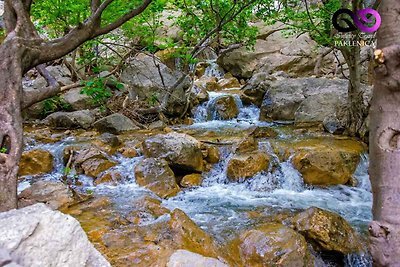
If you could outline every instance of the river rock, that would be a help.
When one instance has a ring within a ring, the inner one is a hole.
[[[67,112],[56,112],[51,114],[43,120],[46,125],[56,128],[69,129],[80,128],[87,129],[91,127],[95,120],[95,117],[91,111],[87,110],[79,110],[81,111]]]
[[[236,102],[234,97],[229,95],[225,95],[227,96],[222,96],[215,98],[211,104],[211,108],[208,111],[208,119],[214,119],[227,120],[232,119],[237,117],[239,113],[239,108]]]
[[[116,171],[107,171],[95,179],[94,184],[94,185],[98,185],[106,183],[116,185],[123,179],[122,174]]]
[[[305,183],[312,185],[327,186],[332,185],[345,184],[349,182],[360,161],[360,151],[352,151],[348,149],[334,148],[317,146],[312,149],[308,149],[297,152],[293,158],[293,164],[297,170],[301,173]]]
[[[50,152],[45,150],[37,149],[23,152],[19,163],[19,169],[18,174],[19,176],[30,175],[35,175],[39,174],[50,173],[53,169],[53,156]]]
[[[204,266],[211,267],[228,267],[228,266],[217,259],[203,256],[186,250],[178,250],[172,254],[167,264],[167,267],[206,267]]]
[[[252,136],[248,136],[240,141],[235,148],[235,152],[241,154],[251,152],[257,150],[258,150],[258,141]]]
[[[173,234],[173,240],[178,244],[178,248],[187,250],[209,257],[217,257],[218,253],[216,245],[212,237],[205,232],[198,226],[182,211],[176,208],[171,214],[171,218],[168,224],[171,229],[171,233]]]
[[[97,178],[101,173],[115,166],[118,163],[106,159],[92,158],[85,161],[81,164],[81,167],[84,173],[89,176],[93,178]]]
[[[130,131],[138,130],[139,128],[127,117],[121,114],[117,113],[115,113],[99,120],[94,123],[94,127],[100,132],[108,132],[114,134],[120,134],[125,132]]]
[[[168,93],[170,96],[165,106],[165,114],[172,116],[181,115],[186,108],[187,100],[185,93],[191,85],[190,78],[185,76],[185,77],[179,85],[176,84],[184,74],[181,72],[172,70],[158,59],[143,53],[140,53],[129,61],[126,68],[121,72],[121,81],[127,85],[130,92],[130,97],[133,99],[139,98],[139,100],[147,101],[152,98],[157,98],[159,102],[164,102],[164,98]]]
[[[149,189],[162,198],[166,198],[174,196],[180,191],[179,186],[177,185],[174,173],[170,168],[166,160],[162,159],[147,158],[141,161],[135,168],[135,173],[136,183]]]
[[[52,209],[58,209],[73,203],[74,202],[73,193],[69,187],[65,184],[59,181],[37,181],[29,187],[21,192],[18,196],[19,207],[23,207],[31,205],[38,203],[44,203]]]
[[[362,251],[362,245],[360,238],[350,224],[340,216],[334,213],[313,207],[300,213],[293,218],[294,229],[303,235],[313,246],[316,251],[335,252],[345,255]]]
[[[144,223],[148,220],[154,220],[162,216],[171,213],[167,208],[161,206],[162,202],[160,200],[153,198],[149,196],[144,196],[134,201],[132,209],[134,210],[129,214],[128,220],[136,224]]]
[[[181,186],[185,188],[195,187],[196,186],[200,186],[203,180],[202,175],[200,174],[188,174],[190,175],[185,175],[182,179],[180,183]]]
[[[231,78],[224,78],[218,81],[218,85],[222,90],[225,89],[236,88],[240,88],[241,86],[241,85],[237,78],[233,77],[229,77]]]
[[[243,266],[261,267],[262,266],[283,266],[281,267],[291,266],[295,267],[300,266],[314,266],[314,258],[310,253],[305,238],[289,227],[276,223],[269,223],[247,231],[241,234],[237,239],[233,241],[230,247],[232,248],[231,253],[239,256]]]
[[[75,88],[68,91],[61,96],[64,101],[74,110],[76,111],[80,110],[91,109],[97,107],[97,106],[93,100],[94,99],[86,94],[82,94],[81,92],[82,88]]]
[[[219,162],[221,157],[219,149],[217,146],[206,145],[205,147],[207,152],[207,154],[205,157],[205,159],[208,163],[215,164]]]
[[[83,266],[104,267],[111,266],[105,259],[93,246],[88,240],[86,235],[78,221],[71,217],[60,212],[51,210],[43,204],[37,204],[22,209],[5,212],[0,214],[0,246],[8,251],[13,258],[18,259],[18,263],[23,266],[39,267],[46,266]]]
[[[149,158],[162,158],[166,160],[172,169],[187,172],[203,172],[203,158],[199,142],[194,138],[186,134],[172,132],[167,134],[162,134],[149,138],[143,142],[143,151],[145,156]]]
[[[269,74],[265,72],[261,72],[253,75],[251,79],[246,83],[242,89],[241,99],[244,104],[248,105],[253,104],[259,107],[260,107],[263,101],[264,96],[269,86],[271,79]]]
[[[221,90],[221,86],[219,85],[218,80],[216,77],[210,77],[204,76],[194,82],[194,86],[197,86],[200,90],[204,92],[211,91],[219,91]]]
[[[268,168],[270,160],[270,157],[266,154],[262,152],[253,152],[255,153],[243,154],[235,155],[229,160],[227,170],[227,177],[232,181],[238,181],[243,178],[250,178],[254,176],[258,173]]]
[[[86,147],[84,148],[71,146],[73,147],[66,147],[63,152],[64,163],[66,166],[70,160],[70,169],[75,169],[79,173],[83,173],[93,178],[97,178],[98,175],[116,165],[117,163],[113,161],[108,159],[107,155],[101,150],[94,146]]]

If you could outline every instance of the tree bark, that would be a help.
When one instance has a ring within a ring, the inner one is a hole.
[[[347,134],[351,136],[357,136],[361,128],[368,113],[363,100],[364,93],[361,86],[361,66],[360,47],[355,46],[348,48],[343,48],[342,53],[344,57],[349,68],[349,74],[348,97],[348,110],[347,129]]]
[[[20,111],[20,103],[22,88],[21,79],[22,75],[21,56],[20,45],[16,40],[6,41],[0,48],[0,137],[0,145],[3,153],[0,154],[0,212],[15,208],[17,208],[17,182],[18,164],[22,151],[22,121]]]
[[[0,46],[0,212],[9,210],[17,207],[17,185],[18,163],[22,154],[23,142],[23,133],[21,113],[21,106],[29,105],[33,101],[52,94],[60,88],[48,76],[49,87],[44,90],[39,90],[38,95],[23,95],[32,99],[22,99],[22,76],[32,68],[52,60],[57,59],[71,52],[86,41],[113,30],[117,28],[130,19],[142,12],[151,4],[152,0],[143,0],[142,4],[124,14],[120,17],[115,18],[115,21],[102,27],[101,18],[103,11],[115,0],[105,0],[101,2],[96,0],[90,1],[92,14],[88,19],[81,23],[64,37],[49,41],[41,39],[30,18],[30,8],[33,2],[32,0],[4,0],[4,19],[7,36]]]
[[[374,87],[370,113],[370,167],[369,171],[373,195],[373,220],[369,226],[370,238],[370,250],[373,257],[375,266],[400,266],[400,24],[398,19],[400,7],[400,2],[395,0],[384,0],[381,4],[379,12],[382,18],[382,25],[378,32],[378,48],[375,52],[375,59],[377,66],[375,70],[376,77]]]

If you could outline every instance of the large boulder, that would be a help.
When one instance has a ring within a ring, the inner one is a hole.
[[[220,96],[212,100],[209,107],[207,116],[209,120],[216,119],[223,120],[227,120],[232,119],[237,117],[239,113],[239,108],[236,102],[234,97],[230,95],[225,95],[227,96]]]
[[[120,134],[129,131],[137,130],[140,128],[134,124],[129,118],[121,114],[117,113],[114,114],[110,115],[99,120],[94,123],[94,127],[100,132],[108,132],[114,134]]]
[[[91,111],[87,110],[79,110],[81,111],[67,112],[57,112],[53,113],[46,117],[44,121],[47,125],[55,128],[66,129],[81,128],[86,129],[90,128],[95,121],[95,116]]]
[[[314,104],[317,103],[318,107],[313,108],[313,116],[320,121],[323,121],[323,118],[326,113],[332,113],[336,111],[335,108],[343,105],[347,97],[348,81],[339,79],[313,78],[299,78],[297,79],[278,79],[269,82],[268,88],[264,97],[261,108],[260,119],[263,120],[294,120],[297,118],[298,121],[311,121],[312,119],[310,115],[307,116],[300,108],[303,102],[305,103],[303,109],[311,105],[305,105],[314,99],[315,99]],[[317,99],[323,97],[327,103],[330,97],[335,96],[335,98],[330,101],[329,111],[325,111],[325,106],[320,106],[324,103],[319,104]]]
[[[195,253],[185,250],[178,250],[172,254],[167,264],[167,267],[206,267],[204,266],[211,267],[228,267],[228,266],[217,259],[215,258],[205,257],[199,254]]]
[[[19,207],[23,207],[38,203],[43,203],[47,204],[50,208],[54,209],[58,209],[66,206],[74,202],[73,193],[71,189],[65,184],[59,181],[37,181],[29,187],[21,192],[18,196],[19,200],[18,201]]]
[[[180,190],[178,185],[177,185],[174,173],[170,168],[166,160],[162,159],[147,158],[141,161],[134,169],[136,182],[138,185],[143,186],[152,191],[160,197],[165,198],[175,196]]]
[[[314,149],[307,149],[297,152],[293,158],[293,164],[297,170],[301,173],[305,183],[311,185],[326,186],[342,184],[346,184],[351,180],[352,176],[356,169],[360,160],[360,151],[352,151],[338,148],[334,149],[327,147],[314,147]]]
[[[345,184],[349,182],[360,160],[360,154],[367,152],[365,144],[349,138],[336,138],[332,137],[300,139],[296,137],[292,139],[280,140],[276,139],[271,141],[271,146],[274,152],[281,161],[286,161],[291,160],[294,166],[301,174],[306,184],[324,186],[341,184]]]
[[[258,173],[264,170],[267,170],[270,162],[270,157],[266,154],[262,152],[257,152],[253,153],[250,153],[235,155],[229,160],[227,170],[227,177],[232,181],[238,181],[244,178],[250,178],[254,176]]]
[[[363,250],[362,244],[360,238],[350,224],[340,216],[334,213],[317,208],[312,207],[296,215],[292,220],[295,230],[302,234],[313,246],[316,251],[331,252],[336,252],[345,255],[360,252]]]
[[[264,266],[280,266],[284,267],[289,266],[295,267],[300,266],[314,266],[314,258],[309,252],[307,243],[304,237],[289,227],[276,223],[269,223],[247,231],[241,234],[230,246],[233,255],[238,255],[243,266],[261,267]]]
[[[27,175],[32,175],[50,173],[53,169],[53,161],[54,157],[50,152],[45,150],[37,149],[23,152],[19,163],[19,168],[18,175],[22,176]]]
[[[156,98],[160,102],[164,102],[165,98],[168,98],[165,104],[165,113],[172,116],[179,115],[186,109],[187,99],[185,93],[191,85],[190,79],[180,72],[172,70],[157,58],[141,53],[132,58],[128,65],[123,71],[121,75],[121,81],[128,85],[131,99],[138,99],[146,101]]]
[[[259,23],[255,25],[260,29],[260,34],[255,45],[254,50],[248,50],[244,47],[222,55],[218,59],[218,63],[226,70],[230,72],[235,76],[239,78],[250,78],[254,72],[269,72],[284,71],[295,77],[314,75],[316,63],[320,60],[319,74],[326,74],[331,72],[335,69],[334,58],[332,53],[320,59],[319,55],[316,51],[317,43],[311,39],[308,34],[303,34],[299,36],[285,36],[282,31],[275,31],[280,28],[285,28],[285,25],[276,24],[271,26],[267,26],[263,23]],[[321,54],[326,51],[320,51]]]
[[[265,91],[264,97],[261,105],[260,116],[260,120],[266,121],[279,120],[291,120],[297,123],[318,123],[323,124],[326,130],[332,133],[340,132],[345,127],[347,120],[348,100],[348,81],[343,79],[311,78],[299,78],[295,79],[289,78],[280,78],[274,79],[266,80],[250,91],[244,96],[245,100],[258,92],[258,97]],[[361,85],[364,93],[361,105],[368,106],[371,96],[371,88],[365,85]],[[247,100],[252,101],[257,104],[257,100]]]
[[[164,135],[162,134],[149,138],[143,142],[143,151],[145,156],[149,158],[162,158],[166,160],[172,169],[182,172],[203,172],[203,157],[200,144],[196,139],[186,134],[173,132]]]
[[[104,267],[111,266],[107,261],[93,246],[89,241],[85,233],[76,219],[57,211],[53,211],[43,204],[37,204],[22,209],[5,212],[0,214],[0,246],[8,251],[13,258],[17,259],[19,264],[23,266],[39,267],[44,266],[81,266]]]

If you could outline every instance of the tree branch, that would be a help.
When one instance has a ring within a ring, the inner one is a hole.
[[[46,68],[45,65],[41,64],[36,67],[37,70],[40,74],[47,82],[47,86],[38,90],[24,91],[23,90],[23,94],[21,106],[22,109],[26,108],[36,103],[48,98],[52,97],[56,95],[60,92],[61,87],[58,83],[57,81]]]
[[[100,29],[97,27],[97,23],[103,12],[114,0],[105,0],[97,9],[95,13],[83,24],[79,25],[72,30],[65,36],[45,43],[39,48],[41,52],[34,65],[42,64],[61,57],[71,52],[85,42],[96,37],[107,33],[117,28],[132,18],[138,15],[146,9],[147,7],[153,0],[145,0],[140,6],[116,20],[116,21]]]
[[[141,13],[151,4],[152,0],[144,0],[143,4],[137,8],[128,13],[127,13],[114,22],[102,28],[96,30],[94,34],[95,35],[94,37],[105,34],[119,27],[126,22]],[[100,6],[99,10],[102,7]],[[113,1],[111,0],[110,0],[108,1]]]

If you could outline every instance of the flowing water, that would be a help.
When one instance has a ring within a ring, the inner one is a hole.
[[[263,172],[242,183],[230,183],[226,176],[227,163],[232,155],[232,148],[228,145],[220,147],[221,161],[213,166],[209,172],[203,174],[204,178],[202,186],[182,191],[175,197],[162,201],[163,205],[169,209],[180,208],[202,228],[213,235],[217,240],[222,241],[230,238],[239,231],[256,224],[258,220],[280,212],[301,210],[311,207],[318,207],[338,213],[351,223],[359,231],[364,233],[368,223],[371,219],[371,207],[372,195],[367,171],[368,165],[368,155],[363,155],[354,176],[358,180],[358,185],[354,187],[340,185],[324,189],[309,187],[304,184],[301,175],[293,166],[290,159],[281,163],[276,155],[274,159],[278,167],[268,172]],[[237,136],[257,125],[274,127],[281,133],[277,138],[285,139],[297,137],[279,130],[286,126],[276,123],[258,122],[259,110],[256,106],[243,107],[239,96],[229,91],[210,93],[210,100],[197,108],[193,125],[176,127],[176,131],[189,132],[198,137],[207,132],[221,133],[225,136]],[[116,204],[115,208],[123,211],[129,211],[133,199],[146,195],[156,196],[151,192],[135,184],[134,170],[135,165],[142,159],[141,155],[132,159],[123,157],[118,154],[112,158],[119,163],[115,168],[124,176],[124,182],[115,186],[107,185],[93,186],[92,179],[80,175],[80,180],[84,181],[84,187],[91,190],[96,194],[108,196],[113,199]],[[70,137],[54,144],[42,144],[38,142],[34,142],[28,146],[27,150],[37,148],[49,150],[55,157],[56,171],[43,177],[43,179],[54,180],[60,179],[63,174],[62,153],[64,147],[73,144],[85,145],[88,140]],[[228,94],[233,95],[240,110],[238,118],[227,121],[219,120],[214,114],[211,118],[207,115],[214,101],[219,97]],[[371,266],[370,260],[365,256],[355,255],[348,255],[345,265],[350,266]],[[261,139],[259,145],[259,149],[273,153],[268,139]],[[20,183],[19,191],[29,186],[30,180],[28,176],[25,181]],[[255,211],[260,212],[257,218],[248,215]],[[210,71],[214,76],[216,72]]]

